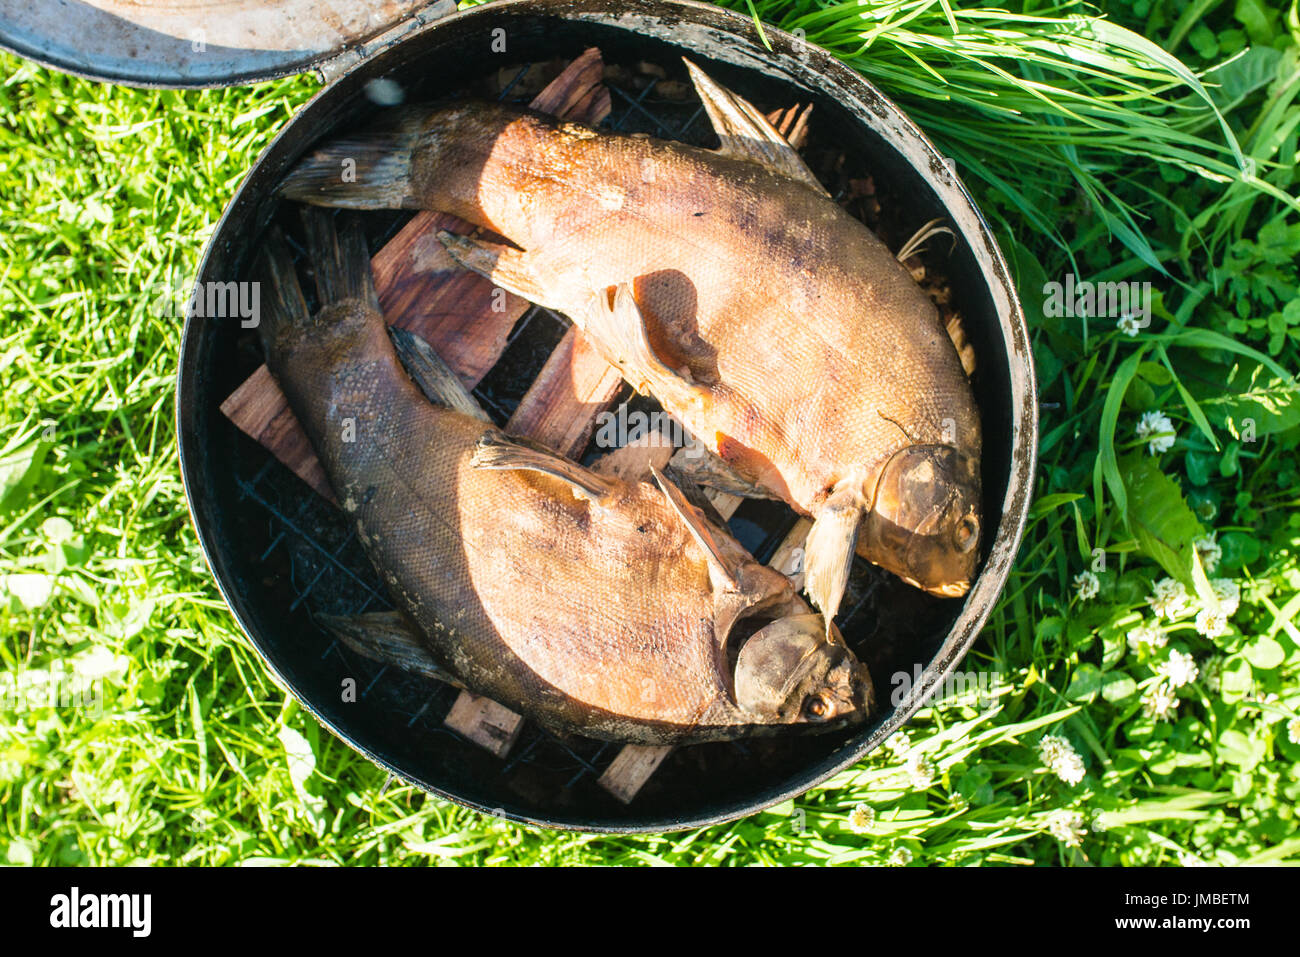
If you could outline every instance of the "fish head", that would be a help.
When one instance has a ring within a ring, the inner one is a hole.
[[[869,673],[845,644],[833,625],[829,637],[821,615],[805,613],[781,616],[762,626],[745,640],[737,656],[734,675],[737,704],[763,724],[819,726],[825,730],[864,722],[874,707],[873,688]]]
[[[961,597],[969,591],[978,561],[981,535],[981,501],[978,462],[971,456],[947,444],[909,446],[894,454],[882,470],[873,492],[864,490],[872,505],[860,528],[859,537],[872,561],[924,591],[942,597]]]

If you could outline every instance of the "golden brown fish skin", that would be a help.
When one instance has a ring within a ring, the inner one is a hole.
[[[671,367],[685,366],[710,394],[698,408],[674,408],[688,427],[739,471],[811,513],[850,464],[864,466],[868,482],[892,453],[908,445],[950,444],[978,461],[981,429],[967,378],[934,305],[880,239],[829,199],[760,165],[679,144],[595,130],[486,103],[440,111],[428,118],[413,164],[409,205],[445,210],[497,232],[527,252],[552,305],[572,314],[582,311],[593,291],[631,280],[653,344]]]
[[[400,136],[368,151],[389,164],[383,175],[401,183],[400,198],[344,187],[308,188],[310,177],[290,178],[289,196],[326,205],[391,205],[447,211],[498,233],[521,249],[529,284],[525,296],[578,318],[598,291],[631,282],[650,344],[667,366],[684,374],[680,382],[637,381],[744,478],[766,487],[806,514],[817,516],[836,486],[857,488],[857,507],[869,513],[887,461],[905,447],[945,446],[961,454],[951,470],[931,473],[951,485],[943,533],[886,554],[871,549],[889,535],[860,535],[858,552],[929,590],[961,595],[972,579],[979,549],[952,546],[960,525],[974,520],[978,544],[980,420],[962,363],[934,305],[884,244],[867,228],[809,185],[752,161],[675,143],[592,129],[492,103],[404,112]],[[333,157],[355,150],[333,143],[318,169],[337,169]],[[510,289],[508,272],[490,265],[482,270]],[[610,343],[595,334],[592,341],[614,362]],[[933,530],[935,516],[910,516]],[[909,512],[892,503],[891,516]]]
[[[496,432],[483,422],[429,403],[402,369],[377,308],[355,300],[327,306],[308,324],[299,326],[262,318],[267,361],[318,454],[345,511],[393,597],[425,634],[436,657],[472,689],[518,709],[553,729],[614,740],[656,744],[735,738],[758,729],[763,720],[735,706],[724,650],[714,634],[725,634],[738,617],[764,612],[764,618],[807,612],[786,578],[754,561],[729,535],[715,530],[720,548],[739,566],[736,589],[715,589],[705,555],[660,491],[650,484],[609,479],[614,490],[598,503],[576,497],[566,483],[543,473],[472,468],[471,461],[485,431]],[[870,680],[845,648],[835,658],[867,684],[826,727],[864,719]],[[804,723],[804,715],[773,716],[773,723]]]

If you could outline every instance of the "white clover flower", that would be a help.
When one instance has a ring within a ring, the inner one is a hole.
[[[910,748],[910,741],[908,735],[901,731],[892,736],[884,742],[884,748],[892,754],[896,756],[900,756]]]
[[[912,862],[913,858],[913,853],[908,847],[898,847],[890,855],[887,862],[889,866],[899,867],[906,866]]]
[[[1117,323],[1119,330],[1125,334],[1132,337],[1137,336],[1142,326],[1136,317],[1126,313],[1120,316]]]
[[[1196,680],[1199,670],[1197,665],[1192,655],[1174,649],[1170,651],[1168,660],[1157,664],[1153,670],[1167,680],[1171,688],[1178,688],[1189,684]]]
[[[1148,442],[1149,454],[1154,455],[1168,450],[1174,443],[1176,434],[1171,418],[1160,412],[1147,412],[1141,416],[1135,428],[1136,434],[1139,440]]]
[[[865,834],[876,820],[876,813],[874,808],[864,803],[858,803],[848,815],[848,827],[854,834]]]
[[[915,790],[925,790],[933,783],[935,772],[933,763],[928,756],[920,752],[913,752],[908,757],[905,764],[905,771],[912,785]]]
[[[1222,557],[1222,548],[1217,542],[1217,532],[1213,532],[1195,541],[1194,546],[1207,573],[1213,572],[1217,567]]]
[[[1293,744],[1300,745],[1300,718],[1291,718],[1286,725],[1288,740]]]
[[[1191,599],[1182,583],[1167,577],[1156,582],[1153,588],[1153,594],[1146,599],[1157,616],[1173,620],[1187,613],[1191,608]]]
[[[1168,722],[1173,720],[1177,712],[1179,701],[1174,691],[1164,681],[1159,681],[1148,689],[1141,698],[1141,704],[1144,714],[1151,719]]]
[[[1100,809],[1094,809],[1089,816],[1091,832],[1098,834],[1104,833],[1110,828],[1110,823],[1104,811]]]
[[[1148,650],[1164,647],[1168,640],[1167,635],[1159,628],[1154,625],[1150,625],[1143,623],[1128,631],[1126,636],[1129,649],[1136,653],[1145,646]]]
[[[1073,579],[1073,583],[1076,589],[1077,596],[1080,601],[1086,601],[1095,597],[1099,593],[1100,583],[1096,574],[1091,571],[1083,571]]]
[[[1239,586],[1234,580],[1223,578],[1211,579],[1210,585],[1222,608],[1224,616],[1230,618],[1239,609],[1241,592]]]
[[[1195,627],[1197,632],[1205,637],[1213,639],[1229,634],[1231,630],[1224,612],[1206,608],[1198,612],[1195,621]]]
[[[1079,783],[1085,775],[1085,767],[1079,754],[1070,741],[1061,734],[1046,734],[1038,741],[1038,751],[1040,759],[1046,768],[1067,784],[1074,785]]]
[[[1057,810],[1050,815],[1047,822],[1049,833],[1067,847],[1079,847],[1087,833],[1087,822],[1083,813],[1077,811]]]

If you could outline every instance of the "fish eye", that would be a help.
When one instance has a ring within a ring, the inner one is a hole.
[[[968,551],[973,547],[978,537],[979,525],[977,520],[972,516],[968,515],[958,524],[954,533],[954,541],[958,549],[963,552]]]
[[[834,714],[834,705],[829,696],[825,691],[807,698],[804,707],[805,716],[811,721],[826,721]]]

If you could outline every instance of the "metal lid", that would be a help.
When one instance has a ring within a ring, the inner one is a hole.
[[[54,69],[94,79],[145,87],[211,87],[245,83],[304,71],[343,55],[350,63],[382,47],[412,29],[455,10],[454,0],[253,0],[0,0],[0,47]]]

